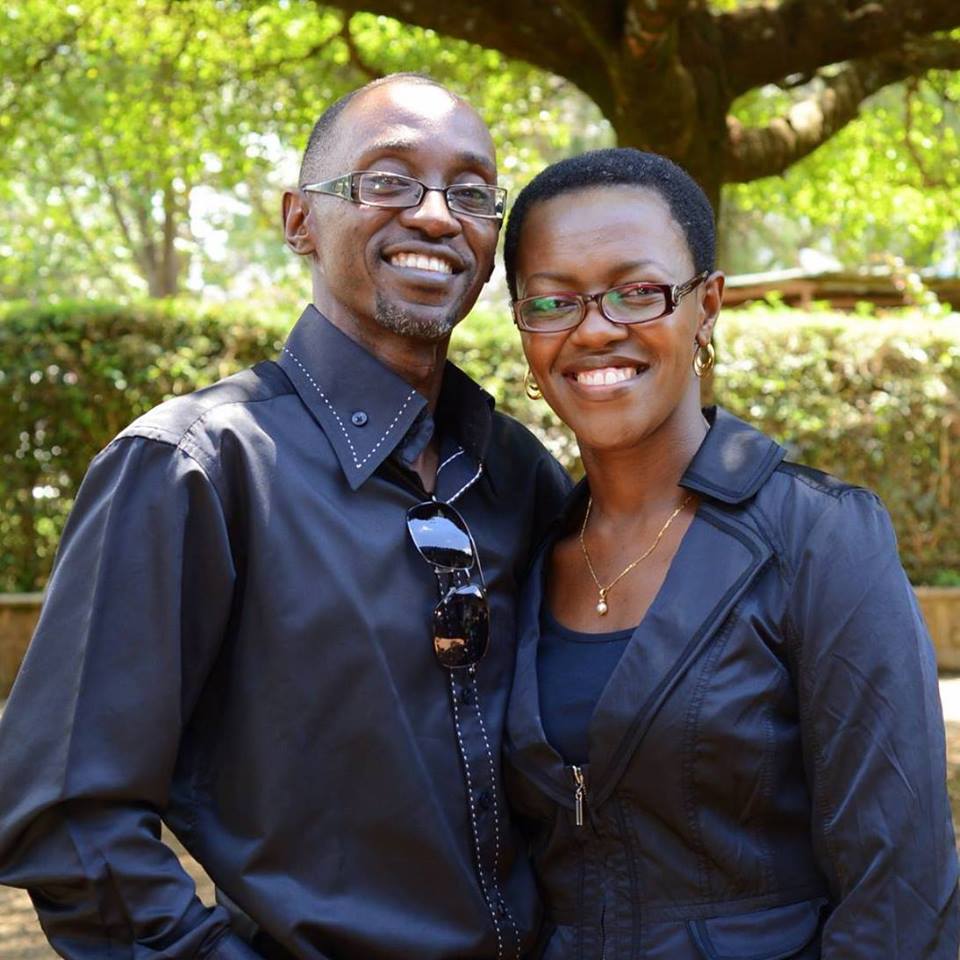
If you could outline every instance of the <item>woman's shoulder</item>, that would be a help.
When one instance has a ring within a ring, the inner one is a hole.
[[[871,490],[820,470],[788,460],[783,460],[758,492],[751,510],[776,552],[792,566],[798,565],[804,558],[835,549],[839,545],[858,544],[866,550],[871,544],[897,547],[889,515],[881,499]]]

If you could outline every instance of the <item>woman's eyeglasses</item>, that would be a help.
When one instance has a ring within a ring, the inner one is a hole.
[[[448,670],[469,667],[479,662],[487,651],[489,636],[489,609],[473,538],[463,518],[450,504],[439,501],[425,501],[410,508],[407,513],[407,528],[416,549],[433,570],[436,577],[441,597],[432,614],[434,651],[440,664]],[[480,577],[480,586],[470,581],[470,574],[475,565]]]
[[[596,294],[560,293],[528,297],[513,302],[514,321],[520,329],[530,332],[552,333],[573,329],[581,323],[586,315],[588,302],[596,302],[605,319],[614,323],[627,325],[653,321],[674,312],[683,298],[707,278],[708,272],[704,271],[682,284],[675,285],[641,282],[618,285]]]

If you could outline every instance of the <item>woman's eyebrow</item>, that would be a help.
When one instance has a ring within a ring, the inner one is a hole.
[[[610,274],[621,274],[632,270],[650,267],[655,267],[663,271],[667,269],[665,265],[654,259],[643,258],[635,260],[623,261],[608,268]],[[527,283],[535,279],[539,279],[560,282],[572,282],[573,276],[562,272],[544,271],[539,271],[525,277]]]

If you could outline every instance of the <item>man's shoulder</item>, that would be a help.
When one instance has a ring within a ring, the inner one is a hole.
[[[510,415],[494,410],[492,417],[493,424],[492,433],[492,448],[512,459],[520,457],[529,462],[545,459],[553,459],[550,453],[533,431]]]
[[[216,424],[225,420],[249,416],[254,406],[295,393],[286,376],[277,364],[267,361],[246,369],[195,392],[170,399],[153,408],[135,420],[119,434],[117,439],[128,437],[139,437],[181,446],[188,442],[191,436],[208,429],[217,429]]]
[[[536,483],[539,497],[549,494],[551,512],[555,512],[572,487],[572,481],[568,473],[532,430],[509,415],[496,411],[493,415],[493,426],[488,461],[490,468],[496,476],[509,478],[508,488],[513,488],[516,483],[524,483],[527,478],[535,475],[538,479]]]

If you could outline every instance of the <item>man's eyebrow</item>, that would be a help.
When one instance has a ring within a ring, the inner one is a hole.
[[[385,153],[408,154],[423,148],[423,144],[403,138],[385,138],[374,142],[364,151],[363,156],[368,156],[378,153]],[[471,151],[461,151],[456,156],[457,163],[464,168],[473,168],[481,170],[492,178],[496,177],[497,172],[494,164],[490,157],[484,154]]]

